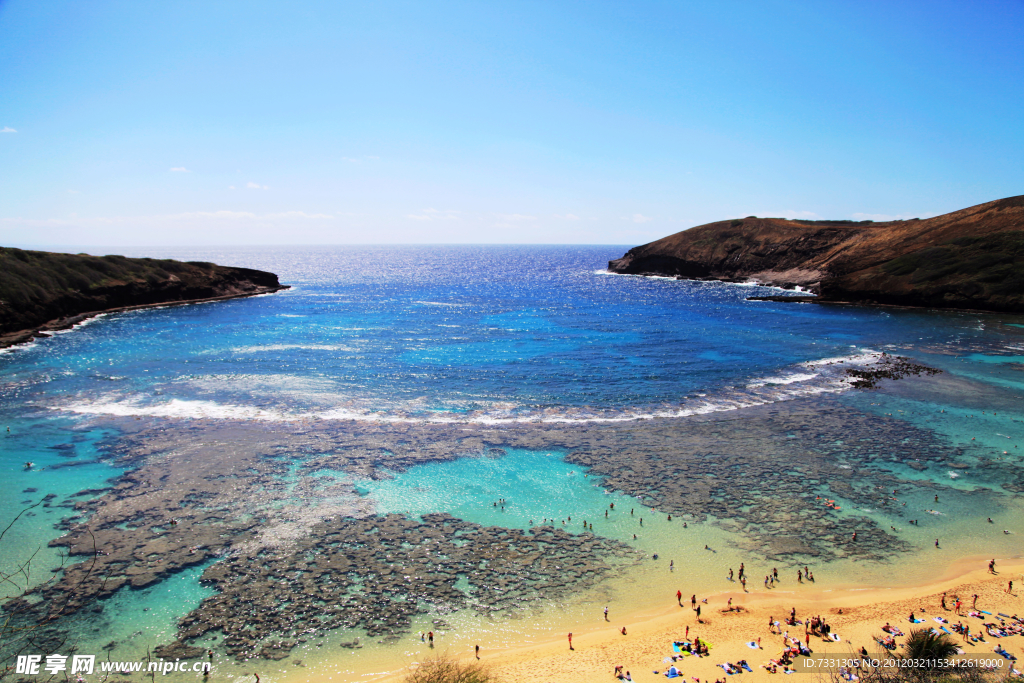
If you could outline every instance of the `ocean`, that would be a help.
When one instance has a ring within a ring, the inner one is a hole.
[[[398,669],[421,651],[420,632],[431,630],[456,647],[484,639],[491,649],[539,642],[593,619],[610,603],[617,614],[648,611],[676,594],[726,590],[728,569],[755,566],[750,591],[773,566],[789,577],[810,564],[819,589],[851,590],[922,582],[961,558],[1019,555],[1024,460],[1024,317],[989,313],[747,301],[747,296],[781,291],[746,285],[613,275],[604,269],[626,246],[333,246],[329,247],[124,249],[124,255],[208,261],[276,272],[288,291],[244,299],[103,315],[65,332],[0,353],[0,521],[5,528],[0,570],[13,577],[4,595],[29,594],[18,618],[29,624],[47,611],[46,643],[126,660],[169,644],[214,649],[221,665],[239,673],[257,668],[271,679],[329,677],[345,680]],[[870,369],[896,355],[941,372],[882,381],[876,389],[852,389],[848,369]],[[223,615],[240,611],[254,616],[242,626]]]

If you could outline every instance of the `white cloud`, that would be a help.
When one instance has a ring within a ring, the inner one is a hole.
[[[18,131],[17,130],[6,126],[1,129],[0,128],[0,133],[15,133]]]
[[[626,217],[625,220],[629,220],[635,223],[645,223],[654,220],[654,217],[647,216],[637,213],[630,217]]]
[[[186,172],[184,173],[190,172],[188,168],[182,167],[173,167],[168,170],[171,172]]]
[[[441,211],[433,208],[427,208],[421,210],[420,214],[408,214],[406,217],[413,220],[424,221],[454,220],[459,218],[460,211],[452,210]]]
[[[885,222],[899,220],[907,220],[913,218],[929,218],[939,214],[933,213],[911,214],[888,215],[884,214],[852,213],[852,219],[860,221],[869,220],[880,222]]]
[[[753,214],[756,215],[764,215],[774,217],[780,217],[792,220],[820,220],[821,216],[811,211],[801,211],[787,210],[780,213]]]
[[[521,214],[516,214],[495,214],[496,218],[503,221],[519,222],[522,221],[537,221],[537,216]]]
[[[554,213],[554,217],[560,219],[573,221],[580,220],[579,216],[569,213],[563,215],[555,214]]]
[[[0,217],[0,243],[18,243],[37,246],[52,245],[162,245],[312,243],[321,244],[349,228],[351,219],[331,214],[300,210],[290,210],[260,213],[248,211],[219,210],[215,211],[195,211],[170,214],[102,216],[78,216],[71,214],[57,218],[38,219],[14,217]]]
[[[236,187],[232,185],[233,186],[229,186],[228,189],[233,190],[237,189],[236,188]]]
[[[246,184],[247,189],[260,189],[265,190],[269,189],[268,186],[262,186],[258,183],[252,182],[251,181]]]

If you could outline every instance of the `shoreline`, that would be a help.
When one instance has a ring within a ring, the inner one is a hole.
[[[746,301],[759,301],[785,303],[808,303],[822,305],[857,306],[872,308],[899,309],[918,311],[949,312],[1001,315],[1024,315],[1023,311],[952,307],[918,306],[906,304],[895,304],[864,300],[828,299],[816,294],[797,293],[791,296],[777,295],[746,297]],[[625,273],[608,270],[608,274],[632,277],[638,277],[690,282],[718,282],[736,285],[762,287],[794,291],[805,286],[787,282],[779,283],[756,280],[744,280],[726,277],[688,278],[672,275],[649,272],[641,273]]]
[[[28,343],[37,338],[45,338],[53,335],[47,333],[70,329],[79,324],[100,315],[127,311],[187,305],[250,297],[273,293],[292,288],[288,285],[260,286],[257,291],[228,294],[219,296],[185,300],[176,300],[164,302],[115,307],[113,308],[86,312],[63,318],[54,319],[35,327],[8,333],[0,334],[0,350]]]
[[[564,633],[539,643],[489,652],[485,649],[480,660],[504,681],[546,681],[552,683],[570,683],[591,675],[613,681],[613,668],[622,664],[635,681],[662,680],[669,665],[662,660],[672,654],[672,640],[681,640],[688,626],[691,637],[698,636],[712,643],[711,656],[700,659],[688,656],[676,663],[685,676],[715,680],[724,674],[718,664],[746,659],[758,680],[772,680],[772,675],[760,667],[781,650],[782,636],[767,629],[768,616],[780,621],[795,607],[798,619],[821,615],[841,637],[840,642],[829,642],[811,635],[810,646],[815,655],[851,653],[863,646],[874,656],[882,649],[872,639],[887,621],[907,634],[911,631],[906,614],[913,611],[926,619],[917,628],[936,626],[933,617],[942,616],[950,622],[970,624],[972,632],[982,632],[982,624],[1001,612],[1016,616],[1024,603],[1016,586],[1012,595],[1005,592],[1006,582],[1024,574],[1024,557],[997,559],[997,575],[990,575],[986,568],[989,557],[973,556],[954,560],[943,575],[927,583],[904,587],[826,588],[805,594],[722,591],[708,594],[702,615],[704,623],[699,625],[685,598],[681,607],[668,595],[665,607],[602,622],[597,614],[593,623],[573,632],[573,651],[568,650]],[[968,655],[994,655],[992,647],[997,644],[1020,656],[1024,635],[996,640],[986,635],[983,642],[965,645],[960,634],[952,634]],[[411,660],[398,673],[364,674],[360,679],[388,683],[401,683]],[[970,596],[979,594],[979,608],[993,612],[993,616],[980,619],[967,617]],[[961,618],[952,611],[952,595],[960,595],[965,604]],[[804,628],[782,625],[782,629],[804,642]],[[458,660],[472,661],[472,644],[462,654],[449,650]],[[722,611],[730,597],[743,611]],[[940,607],[940,596],[948,592],[946,612]],[[748,648],[747,643],[761,639],[761,649]],[[624,625],[629,628],[625,637],[618,630]],[[298,680],[298,674],[286,678]]]

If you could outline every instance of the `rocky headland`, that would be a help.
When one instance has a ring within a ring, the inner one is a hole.
[[[98,256],[43,252],[0,247],[0,348],[27,341],[36,336],[47,336],[48,331],[65,329],[95,314],[161,305],[181,304],[256,295],[287,289],[273,273],[244,268],[221,266],[210,263],[123,257],[116,255]]]
[[[629,250],[623,257],[609,262],[609,270],[615,273],[668,276],[689,279],[753,282],[792,289],[800,287],[816,294],[815,301],[1024,312],[1024,195],[989,202],[937,217],[886,222],[810,221],[752,217],[722,221],[698,226]]]

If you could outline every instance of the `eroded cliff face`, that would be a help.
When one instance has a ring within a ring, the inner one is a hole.
[[[128,258],[121,256],[89,256],[0,248],[0,346],[24,341],[37,332],[64,327],[90,314],[133,307],[253,295],[286,289],[275,274],[251,269],[220,266],[210,263]]]
[[[608,265],[611,272],[676,276],[681,278],[753,281],[784,287],[803,286],[820,295],[821,300],[1024,312],[1024,195],[991,202],[930,219],[881,223],[838,221],[792,221],[784,219],[749,217],[699,226],[632,249]]]

